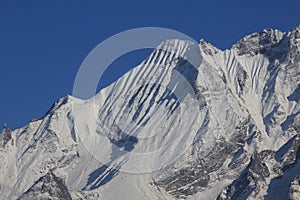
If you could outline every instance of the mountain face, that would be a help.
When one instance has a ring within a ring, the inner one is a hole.
[[[223,51],[202,40],[197,44],[179,40],[168,40],[159,45],[146,60],[89,100],[81,100],[71,96],[67,96],[58,100],[43,118],[31,122],[25,127],[12,131],[6,125],[0,137],[0,189],[1,199],[194,199],[299,199],[300,193],[300,30],[299,26],[288,32],[284,33],[278,30],[266,29],[261,32],[248,35],[232,46],[230,50]]]

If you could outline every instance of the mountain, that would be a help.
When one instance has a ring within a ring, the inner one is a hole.
[[[162,43],[139,65],[90,99],[83,100],[70,96],[63,97],[56,102],[43,118],[31,121],[26,127],[11,131],[6,124],[0,138],[0,192],[2,199],[170,199],[299,199],[300,195],[300,39],[300,25],[285,33],[278,30],[268,29],[244,37],[228,50],[223,51],[203,40],[196,44],[181,40],[169,40]]]

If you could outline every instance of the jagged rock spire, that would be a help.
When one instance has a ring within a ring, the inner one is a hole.
[[[8,142],[9,141],[12,139],[11,132],[11,131],[8,126],[6,122],[4,125],[4,127],[2,133],[0,136],[0,144],[1,146],[5,146]]]
[[[8,132],[9,131],[10,133],[11,130],[9,128],[7,123],[4,124],[4,129],[3,130],[4,132]]]

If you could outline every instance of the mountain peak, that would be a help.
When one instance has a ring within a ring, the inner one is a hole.
[[[300,24],[299,24],[292,29],[294,30],[300,30]]]
[[[2,133],[0,135],[0,146],[3,147],[12,139],[11,131],[6,123],[5,122],[4,127]]]
[[[300,42],[300,25],[299,25],[295,27],[294,27],[290,33],[289,35],[290,39],[290,47],[293,46],[298,48],[299,50]]]
[[[166,40],[161,43],[155,50],[158,51],[158,50],[162,50],[166,52],[172,53],[176,53],[177,55],[181,55],[181,56],[185,54],[186,50],[190,47],[194,45],[192,41],[187,40],[171,39],[170,40]]]
[[[6,132],[10,131],[10,130],[7,123],[5,123],[4,126],[4,130],[2,130]]]
[[[75,102],[82,101],[84,101],[80,99],[70,95],[66,95],[66,96],[59,98],[52,106],[50,110],[51,111],[56,110],[62,106],[68,104]]]
[[[204,39],[200,39],[199,44],[200,48],[202,51],[203,52],[207,55],[211,55],[210,56],[215,54],[219,52],[220,51],[222,51],[210,43],[205,41]]]
[[[67,187],[62,179],[58,177],[51,171],[50,171],[44,176],[43,176],[38,180],[26,191],[22,197],[22,199],[39,199],[37,198],[44,199],[52,198],[55,199],[63,199],[70,200],[72,199]]]
[[[231,50],[222,51],[202,39],[197,43],[185,40],[168,40],[160,44],[149,56],[146,60],[106,88],[100,91],[97,97],[89,100],[81,100],[69,95],[59,99],[41,120],[35,121],[22,128],[11,132],[6,124],[0,139],[0,195],[12,196],[17,189],[19,199],[70,199],[74,197],[81,199],[141,199],[156,199],[161,198],[169,200],[178,199],[288,199],[289,186],[291,196],[298,197],[299,178],[294,176],[299,172],[300,126],[300,108],[298,99],[300,80],[299,61],[299,39],[300,25],[286,33],[273,29],[264,29],[260,32],[248,35],[235,44]],[[293,59],[295,64],[291,64],[289,57]]]
[[[263,54],[270,50],[271,48],[281,40],[284,34],[280,31],[276,29],[264,29],[259,33],[253,33],[244,37],[238,42],[234,45],[233,44],[233,49],[237,49],[240,56],[241,55],[249,54],[253,56],[259,54],[259,53]]]

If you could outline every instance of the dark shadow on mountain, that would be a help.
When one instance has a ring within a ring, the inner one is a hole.
[[[178,61],[176,65],[173,70],[170,81],[162,96],[159,100],[158,102],[160,103],[167,100],[168,101],[167,108],[168,106],[170,112],[174,112],[179,106],[180,104],[188,95],[189,94],[193,96],[198,94],[198,92],[196,86],[196,82],[198,75],[198,71],[196,67],[199,67],[195,66],[183,58],[178,58]],[[183,82],[188,82],[190,88],[185,88],[187,87],[183,84],[179,84]],[[170,104],[171,100],[174,100],[171,106]],[[200,64],[201,60],[199,57],[199,66]]]
[[[143,102],[139,101],[139,105],[137,109],[132,118],[132,121],[136,122],[138,126],[144,126],[146,125],[148,120],[146,120],[146,123],[144,120],[151,107],[155,104],[155,99],[157,96],[159,92],[159,90],[161,86],[157,84],[152,84],[152,86],[149,85],[151,84],[147,84],[140,87],[137,92],[131,99],[129,102],[129,106],[133,107],[131,106],[133,105],[132,100],[133,102],[138,94],[139,96],[139,92],[142,92],[143,95],[146,94],[146,91],[148,87],[151,87],[147,95],[149,95],[142,101]],[[137,121],[137,120],[141,113],[145,105],[146,100],[150,97],[150,92],[154,90],[156,86],[158,86],[157,87],[153,95],[152,96],[149,104],[144,115],[141,117],[139,121]],[[144,88],[144,90],[143,91],[140,89]],[[140,98],[139,100],[141,100]],[[142,123],[143,121],[143,125]]]
[[[287,97],[289,101],[296,101],[294,102],[299,103],[300,101],[300,83],[298,86],[291,95]]]
[[[251,163],[250,163],[237,179],[230,184],[227,188],[227,193],[228,193],[226,197],[229,199],[247,199],[255,189],[256,187],[256,185],[252,186],[250,186],[250,182],[248,178],[249,174],[249,171]],[[217,199],[220,199],[220,195],[219,198]]]
[[[283,131],[287,131],[291,124],[295,123],[294,122],[295,117],[299,115],[300,113],[300,112],[297,112],[297,113],[289,115],[288,117],[287,115],[287,118],[281,125]]]
[[[297,157],[296,162],[283,169],[283,175],[278,178],[275,178],[271,180],[269,187],[267,191],[267,195],[265,196],[264,197],[265,200],[274,200],[289,199],[289,192],[290,184],[294,179],[296,176],[300,174],[300,161],[299,163],[300,155],[300,147],[297,152]]]
[[[107,166],[105,164],[90,174],[86,185],[83,189],[83,190],[87,190],[88,189],[93,190],[98,188],[107,183],[115,177],[119,172],[117,168],[110,168]]]
[[[197,67],[199,66],[194,66],[189,62],[186,60],[182,58],[178,60],[178,62],[174,69],[175,70],[179,72],[179,73],[185,77],[185,78],[190,84],[193,88],[196,93],[195,83],[197,79],[198,75],[198,72]],[[200,63],[199,64],[200,66]]]
[[[230,163],[229,162],[228,167],[230,167],[236,162],[239,157],[240,159],[240,156],[244,153],[244,149],[243,148],[239,148],[239,150],[234,154],[232,159]]]
[[[296,134],[295,136],[288,140],[290,141],[287,142],[276,152],[275,157],[276,161],[279,162],[280,162],[284,154],[286,153],[293,143],[293,142],[297,136]]]
[[[139,143],[138,142],[138,138],[134,136],[129,135],[125,133],[122,133],[121,138],[117,140],[114,139],[110,139],[111,142],[121,149],[123,149],[128,152],[132,151],[134,148],[135,144]]]

